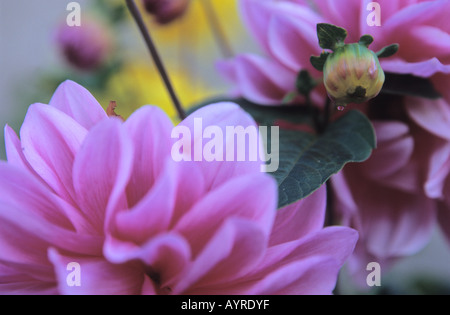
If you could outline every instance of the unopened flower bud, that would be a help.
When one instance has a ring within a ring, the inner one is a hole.
[[[189,4],[190,0],[143,0],[144,6],[147,12],[155,16],[158,23],[162,24],[166,24],[171,22],[177,18],[183,15],[187,8]]]
[[[344,106],[350,103],[362,103],[377,96],[381,90],[385,80],[385,76],[376,54],[365,46],[359,43],[343,45],[335,50],[327,59],[324,66],[324,83],[329,96],[338,106]]]
[[[107,28],[95,20],[90,20],[85,18],[80,26],[69,26],[65,23],[61,25],[56,34],[56,42],[64,57],[69,64],[81,70],[94,70],[102,65],[111,49],[112,45],[112,40]]]

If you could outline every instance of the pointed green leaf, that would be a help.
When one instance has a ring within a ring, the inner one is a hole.
[[[376,146],[375,133],[372,124],[365,115],[358,111],[350,111],[345,115],[331,124],[321,136],[299,131],[280,130],[279,149],[280,162],[278,171],[272,174],[277,180],[279,187],[279,209],[306,197],[319,188],[334,174],[338,172],[349,162],[361,162],[367,160]]]
[[[320,48],[334,50],[341,45],[343,45],[345,40],[347,36],[347,31],[340,27],[331,24],[323,23],[319,23],[317,26],[317,33],[319,41]]]
[[[327,59],[330,54],[329,52],[322,52],[320,56],[311,56],[310,61],[314,68],[322,72]]]
[[[397,44],[393,44],[383,48],[379,51],[376,53],[379,59],[380,58],[385,58],[389,57],[393,55],[398,51],[399,47],[399,45]]]
[[[364,35],[360,38],[359,43],[367,47],[369,47],[369,46],[374,40],[374,38],[370,35]]]

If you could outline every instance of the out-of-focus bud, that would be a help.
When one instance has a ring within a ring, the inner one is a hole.
[[[57,31],[56,36],[56,42],[62,54],[67,62],[74,67],[78,69],[87,71],[94,70],[103,64],[112,48],[112,38],[107,28],[99,22],[95,20],[85,18],[82,22],[81,26],[69,26],[65,23],[62,24]]]
[[[144,6],[147,12],[155,16],[157,22],[161,24],[166,24],[171,22],[177,18],[182,16],[185,12],[189,4],[190,0],[143,0]]]
[[[382,89],[385,79],[385,75],[380,65],[377,55],[365,46],[359,43],[348,44],[338,48],[333,53],[328,56],[323,69],[324,73],[324,83],[327,91],[331,99],[339,106],[344,106],[350,103],[362,103],[377,96]]]

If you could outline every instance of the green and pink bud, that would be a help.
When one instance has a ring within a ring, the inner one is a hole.
[[[375,40],[371,35],[363,35],[360,39],[358,43],[345,44],[345,40],[348,34],[346,30],[337,26],[324,23],[317,24],[317,31],[319,42],[319,46],[324,50],[320,56],[312,56],[310,60],[312,65],[318,70],[324,72],[323,79],[325,87],[329,96],[335,103],[338,108],[343,109],[348,103],[363,103],[375,97],[381,92],[385,79],[385,75],[383,70],[380,65],[379,58],[389,57],[395,54],[399,48],[398,44],[393,44],[385,47],[376,53],[368,48],[370,44]]]
[[[328,57],[324,66],[324,83],[329,96],[338,106],[344,106],[350,103],[363,103],[377,96],[380,92],[383,86],[385,79],[385,75],[383,70],[380,65],[377,55],[362,44],[356,43],[349,44],[339,48]]]

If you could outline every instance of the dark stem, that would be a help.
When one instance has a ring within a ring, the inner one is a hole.
[[[163,80],[167,90],[176,109],[178,113],[179,118],[182,120],[186,118],[186,114],[175,92],[172,84],[154,43],[151,37],[149,32],[146,27],[138,8],[133,0],[125,0],[128,8],[139,28],[147,46],[150,52],[154,62]]]
[[[218,18],[216,13],[211,3],[211,0],[204,0],[200,1],[205,12],[206,17],[213,33],[215,39],[224,58],[233,58],[234,54],[230,44],[219,22],[218,23]]]

